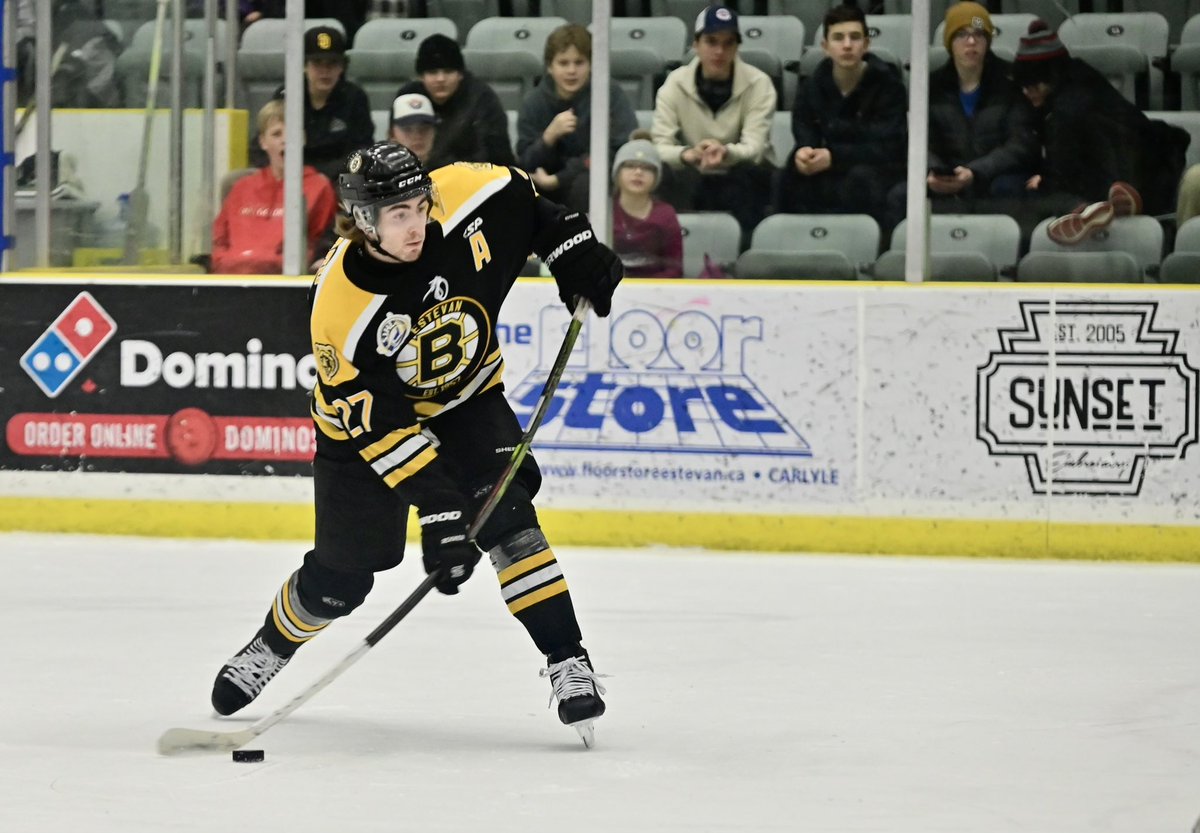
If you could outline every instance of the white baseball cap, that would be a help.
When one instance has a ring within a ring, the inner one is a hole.
[[[392,107],[392,123],[402,127],[419,123],[436,124],[436,117],[430,100],[424,95],[417,93],[408,93],[395,98]]]

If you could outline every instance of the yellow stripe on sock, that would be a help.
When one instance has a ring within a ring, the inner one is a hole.
[[[283,600],[284,612],[289,620],[297,629],[314,633],[324,628],[329,623],[327,622],[317,625],[311,625],[301,620],[295,613],[290,605],[290,578],[285,584],[281,596]]]
[[[539,553],[520,560],[506,568],[498,573],[498,579],[502,585],[519,576],[545,565],[556,560],[552,550],[548,549]]]
[[[550,597],[567,592],[568,588],[564,578],[549,585],[515,600],[508,605],[509,612],[514,615],[527,608]]]
[[[313,637],[312,636],[301,638],[295,636],[290,633],[280,620],[277,605],[272,604],[272,615],[275,627],[282,636],[290,641],[299,644],[303,644]]]

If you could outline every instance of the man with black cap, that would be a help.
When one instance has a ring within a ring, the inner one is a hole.
[[[678,210],[726,210],[739,220],[745,240],[764,213],[773,163],[768,133],[778,98],[770,76],[737,57],[741,37],[736,12],[718,3],[705,8],[696,19],[694,30],[695,59],[670,73],[657,94],[652,131],[653,142],[662,159],[675,175],[666,196]]]
[[[374,139],[374,125],[366,92],[344,78],[346,63],[346,40],[338,29],[319,25],[306,31],[304,38],[305,66],[304,161],[335,182],[347,156],[354,151],[370,145]],[[282,98],[285,90],[282,86],[276,91],[276,98]]]
[[[418,93],[429,98],[439,122],[432,152],[426,162],[427,167],[435,168],[461,161],[488,162],[499,165],[516,165],[516,160],[508,135],[507,118],[499,98],[489,85],[466,70],[461,50],[454,40],[444,35],[434,34],[426,38],[419,47],[415,65],[418,78],[403,85],[397,92],[397,97],[411,93]]]

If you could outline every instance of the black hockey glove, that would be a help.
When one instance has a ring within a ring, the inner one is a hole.
[[[559,288],[560,297],[573,313],[577,295],[591,301],[594,310],[599,317],[606,317],[611,310],[611,301],[614,291],[624,275],[624,268],[620,259],[610,248],[599,242],[585,217],[576,211],[565,216],[561,221],[562,239],[543,259],[555,278]]]
[[[468,528],[464,512],[457,508],[438,508],[419,515],[422,537],[423,564],[427,574],[439,573],[439,578],[435,586],[442,593],[448,595],[457,594],[459,585],[468,580],[481,556],[481,552],[467,536]]]

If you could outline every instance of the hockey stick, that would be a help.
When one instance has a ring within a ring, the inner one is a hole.
[[[342,674],[388,634],[434,587],[440,575],[435,573],[426,577],[408,597],[372,631],[364,639],[352,652],[315,682],[284,705],[245,729],[227,732],[222,732],[176,728],[169,729],[158,739],[158,753],[167,756],[190,752],[229,751],[239,748],[265,732],[288,716]],[[495,509],[532,445],[533,438],[548,409],[591,305],[586,299],[577,299],[576,307],[562,344],[545,383],[535,411],[519,442],[468,531],[472,541]]]
[[[130,193],[129,206],[130,212],[125,235],[123,261],[126,265],[136,265],[139,260],[139,252],[143,241],[148,220],[148,196],[146,192],[148,161],[160,74],[162,46],[168,0],[158,0],[148,77],[147,97],[136,185]]]

